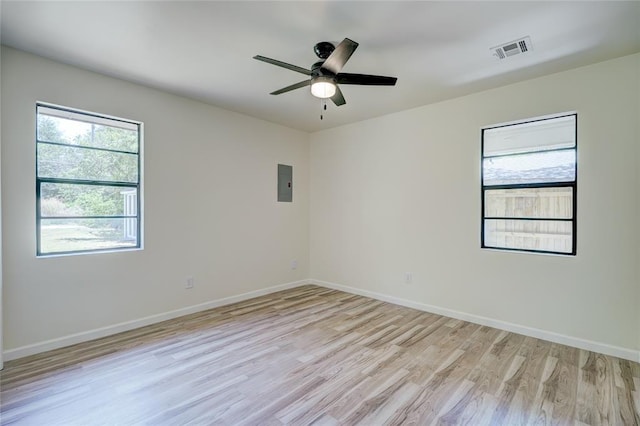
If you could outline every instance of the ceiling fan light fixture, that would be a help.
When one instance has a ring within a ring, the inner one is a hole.
[[[313,80],[311,87],[311,91],[312,95],[318,98],[323,99],[330,98],[335,95],[336,91],[336,85],[333,79],[328,77],[318,77]]]

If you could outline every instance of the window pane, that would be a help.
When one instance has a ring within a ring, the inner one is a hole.
[[[573,187],[563,187],[561,188],[525,188],[509,189],[485,190],[485,217],[493,217],[534,218],[567,219],[571,219],[573,215]]]
[[[532,183],[563,182],[575,180],[576,162],[576,154],[574,149],[569,150],[551,151],[500,157],[484,158],[483,163],[483,185],[523,184]]]
[[[106,126],[96,125],[94,124],[91,132],[78,136],[74,142],[78,145],[134,152],[138,152],[138,147],[137,132],[129,130]]]
[[[54,142],[134,152],[138,152],[138,125],[127,122],[51,108],[39,106],[38,111],[38,141]]]
[[[75,147],[38,143],[38,177],[46,177],[76,179],[106,181],[113,181],[138,183],[138,155],[97,150]]]
[[[49,183],[41,183],[41,217],[62,216],[107,216],[136,215],[137,209],[137,192],[135,188],[107,186],[84,185]]]
[[[488,247],[556,252],[561,253],[572,253],[572,222],[567,221],[539,220],[508,220],[484,219],[484,245]]]
[[[539,120],[530,122],[487,129],[483,130],[483,156],[503,155],[570,148],[576,147],[576,135],[575,131],[576,115]]]
[[[137,224],[136,219],[41,219],[41,253],[46,254],[75,251],[82,251],[102,249],[137,247]]]

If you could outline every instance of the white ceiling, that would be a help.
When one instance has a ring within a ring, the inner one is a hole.
[[[224,108],[310,132],[350,123],[640,51],[640,1],[505,2],[333,1],[328,2],[238,1],[229,2],[145,1],[108,2],[90,1],[5,1],[1,3],[1,40],[3,44],[80,67],[194,98]],[[305,88],[277,96],[268,95],[272,91],[305,79],[304,75],[251,59],[258,54],[308,68],[317,60],[312,47],[319,41],[340,42],[345,36],[359,42],[360,46],[344,68],[343,72],[398,76],[396,87],[340,86],[348,104],[337,108],[330,102],[324,120],[320,120],[320,102]],[[489,48],[525,36],[530,36],[534,51],[502,61],[492,56]]]

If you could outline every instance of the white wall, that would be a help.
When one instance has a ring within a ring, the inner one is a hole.
[[[3,287],[3,278],[2,280],[3,273],[2,248],[2,244],[0,244],[0,369],[4,368],[3,367],[3,328],[2,324],[3,320],[3,304],[2,299]],[[2,240],[2,208],[1,204],[2,196],[1,163],[2,141],[1,134],[2,110],[0,101],[0,243]],[[0,57],[0,82],[1,80],[1,61],[1,54]],[[1,87],[0,89],[0,100],[1,98]]]
[[[70,341],[67,337],[203,303],[298,281],[308,277],[308,173],[309,147],[307,134],[155,90],[78,69],[2,47],[2,205],[4,264],[4,335],[7,354],[18,356],[52,346]],[[144,250],[138,251],[36,259],[35,214],[35,101],[43,101],[144,122]],[[294,203],[276,203],[277,163],[291,164],[294,168]],[[184,282],[188,275],[195,277],[195,289],[185,291]],[[298,259],[298,269],[290,269],[292,259]]]
[[[3,47],[1,59],[1,195],[2,207],[5,350],[10,358],[65,343],[153,316],[313,278],[323,283],[478,319],[584,343],[627,355],[640,349],[640,159],[640,54],[314,134],[307,134],[144,87],[70,67]],[[145,247],[143,251],[50,258],[35,258],[35,101],[45,101],[145,122]],[[481,126],[575,109],[578,113],[578,255],[573,258],[480,250],[479,138]],[[294,204],[275,202],[276,163],[294,165]],[[182,286],[187,275],[194,275],[197,287],[187,292]],[[404,272],[413,272],[413,284],[402,282]],[[293,258],[299,260],[298,270],[289,269]]]
[[[640,55],[634,55],[318,133],[311,135],[311,250],[311,277],[317,281],[367,294],[372,294],[502,325],[533,334],[633,357],[640,348],[640,285],[638,264],[640,243],[639,186]],[[578,212],[577,257],[567,257],[480,250],[480,129],[487,125],[566,111],[578,112]],[[403,272],[413,272],[413,284],[403,284]]]
[[[638,314],[637,333],[637,339],[638,343],[636,347],[640,348],[640,231],[638,234],[638,247],[636,264],[637,266],[637,284],[638,288],[637,307]],[[640,143],[640,111],[639,111],[636,117],[637,122],[635,140]],[[636,173],[637,185],[636,187],[640,190],[640,166],[639,166]],[[637,94],[637,104],[640,104],[640,84],[636,84]],[[640,165],[640,148],[637,148],[636,163]],[[637,205],[636,206],[638,212],[640,212],[640,195],[636,201]],[[640,65],[638,65],[638,73],[640,76]],[[640,362],[640,353],[638,357],[638,362]],[[637,108],[640,110],[640,106]]]

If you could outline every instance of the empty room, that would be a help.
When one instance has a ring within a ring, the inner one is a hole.
[[[1,1],[0,6],[0,220],[0,425],[640,425],[640,1],[432,1]]]

